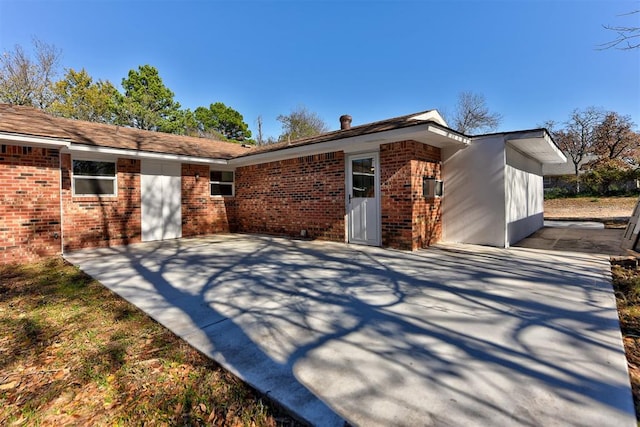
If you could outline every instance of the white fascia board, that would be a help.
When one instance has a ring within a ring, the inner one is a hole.
[[[69,147],[72,142],[62,139],[42,137],[20,134],[6,133],[0,132],[0,142],[5,143],[8,145],[33,146],[47,148],[56,148]]]
[[[469,144],[470,139],[454,133],[430,122],[419,125],[345,138],[281,149],[273,151],[240,157],[228,160],[230,165],[241,166],[277,161],[291,158],[337,151],[342,151],[346,154],[371,151],[377,151],[382,144],[407,140],[414,140],[439,147],[452,146],[461,147]]]
[[[416,120],[433,121],[443,126],[448,127],[448,125],[444,119],[441,115],[437,110],[431,110],[424,113],[413,116],[411,119]]]
[[[453,132],[447,128],[443,128],[436,125],[429,125],[428,131],[446,138],[453,141],[452,145],[456,145],[455,142],[458,145],[469,146],[471,139],[460,134]]]
[[[190,156],[162,153],[144,151],[121,149],[107,147],[91,146],[75,144],[71,144],[68,148],[68,152],[75,153],[105,155],[136,159],[163,160],[176,162],[198,164],[206,164],[227,165],[229,161],[224,159],[206,158]]]

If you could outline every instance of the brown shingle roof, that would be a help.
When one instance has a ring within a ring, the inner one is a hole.
[[[245,153],[250,150],[239,144],[212,140],[203,138],[190,137],[103,124],[54,117],[41,110],[29,107],[0,104],[0,132],[23,134],[34,136],[62,139],[78,144],[122,149],[139,150],[160,153],[208,158],[228,159]]]
[[[371,123],[352,127],[345,130],[339,130],[326,133],[312,137],[287,142],[287,141],[255,147],[246,153],[242,154],[236,157],[250,156],[256,154],[275,151],[287,148],[308,145],[340,139],[364,135],[407,127],[426,123],[424,119],[415,119],[415,117],[434,110],[428,110],[420,112],[414,113]]]

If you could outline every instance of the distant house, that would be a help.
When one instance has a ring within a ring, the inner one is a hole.
[[[564,162],[565,158],[546,131],[542,129],[468,137],[449,128],[437,111],[431,110],[353,127],[349,116],[342,116],[341,129],[311,138],[251,148],[236,144],[52,117],[39,109],[0,105],[0,262],[24,261],[87,247],[108,246],[225,232],[263,233],[414,250],[441,240],[503,246],[507,246],[542,227],[543,165]]]
[[[566,190],[575,191],[576,187],[576,177],[574,164],[570,159],[565,163],[546,164],[543,166],[544,186],[545,191],[546,191],[556,188]],[[598,156],[593,154],[586,154],[578,165],[579,170],[578,171],[579,176],[585,175],[586,171],[584,168],[585,165],[598,159]],[[570,156],[564,155],[568,158]]]
[[[572,192],[576,191],[576,177],[574,165],[570,160],[566,163],[562,164],[545,164],[543,167],[544,181],[544,191],[548,192],[555,189]],[[585,179],[589,173],[588,165],[593,162],[599,159],[599,156],[592,154],[586,154],[577,167],[579,167],[578,174],[581,183],[580,187],[582,192],[600,193],[603,190],[597,186],[594,188],[589,187],[589,182]],[[614,182],[608,186],[608,191],[614,194],[637,191],[640,187],[640,182],[634,178]]]

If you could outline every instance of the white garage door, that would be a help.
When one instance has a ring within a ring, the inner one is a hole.
[[[141,208],[142,232],[142,241],[151,241],[177,238],[181,237],[181,163],[167,163],[152,161],[141,161],[141,194],[142,204]]]

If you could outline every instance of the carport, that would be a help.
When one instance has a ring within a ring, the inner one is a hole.
[[[574,425],[633,426],[635,421],[628,376],[606,256],[522,248],[503,249],[470,245],[442,244],[427,250],[408,252],[335,243],[235,234],[147,243],[74,252],[65,257],[244,380],[313,425],[343,426],[345,420],[354,425],[380,426],[451,425]]]

